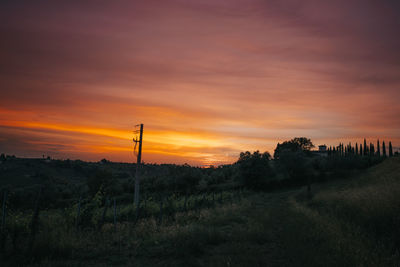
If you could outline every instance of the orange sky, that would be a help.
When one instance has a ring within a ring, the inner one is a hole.
[[[310,137],[315,144],[333,145],[342,142],[360,142],[363,137],[374,143],[377,137],[392,141],[395,147],[400,146],[400,35],[399,5],[397,1],[298,1],[263,1],[259,0],[203,1],[77,1],[3,1],[0,5],[0,94],[0,152],[25,157],[48,155],[58,158],[93,160],[107,159],[128,162],[134,161],[131,138],[134,125],[144,123],[143,161],[162,163],[188,163],[198,165],[229,163],[235,161],[241,151],[250,150],[273,151],[277,142],[300,136]]]

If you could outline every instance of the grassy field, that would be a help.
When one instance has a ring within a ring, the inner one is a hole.
[[[2,260],[8,265],[55,266],[244,266],[398,266],[400,262],[399,251],[400,243],[400,158],[391,158],[369,169],[355,173],[351,177],[312,186],[312,197],[308,198],[305,187],[272,193],[260,193],[246,192],[242,200],[227,201],[212,208],[205,208],[175,215],[173,219],[165,220],[161,225],[157,224],[156,218],[150,218],[139,221],[136,225],[129,223],[118,224],[116,232],[112,224],[106,224],[99,230],[83,230],[78,232],[65,226],[64,216],[55,216],[51,213],[41,215],[41,227],[34,247],[31,253],[36,256],[28,262],[18,254],[11,254]]]

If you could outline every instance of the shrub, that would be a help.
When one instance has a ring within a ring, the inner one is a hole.
[[[274,176],[274,173],[270,165],[271,156],[267,151],[261,154],[258,150],[252,153],[248,152],[242,152],[239,159],[236,163],[239,167],[240,176],[242,184],[247,187],[253,189],[265,189],[268,183],[268,180]]]

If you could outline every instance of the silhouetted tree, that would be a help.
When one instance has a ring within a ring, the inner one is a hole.
[[[370,156],[374,156],[375,151],[374,146],[371,142],[370,144]]]
[[[367,147],[366,139],[364,137],[364,155],[367,155],[368,154]]]
[[[386,157],[386,148],[384,140],[382,143],[382,151],[383,157]]]
[[[309,152],[314,146],[310,139],[303,137],[297,137],[288,141],[284,141],[282,144],[278,143],[276,148],[274,152],[274,157],[275,159],[279,159],[280,153],[285,150],[288,150],[294,152],[301,150],[299,151]]]
[[[355,149],[355,153],[357,156],[359,151],[358,147],[358,143],[356,143]]]
[[[360,146],[360,155],[363,155],[363,147],[361,143]]]
[[[377,156],[380,157],[380,143],[378,138],[377,143]]]
[[[248,187],[254,189],[261,189],[265,188],[269,178],[274,176],[272,169],[269,162],[271,158],[270,154],[267,152],[261,153],[258,151],[253,152],[253,154],[248,151],[240,153],[239,159],[236,163],[239,167],[239,171],[242,178],[243,184]]]
[[[283,150],[280,155],[278,162],[278,164],[282,171],[284,172],[292,179],[303,182],[312,175],[311,170],[312,172],[311,158],[307,156],[306,152],[301,150],[293,151],[287,150]]]
[[[354,154],[354,146],[353,148],[350,141],[349,146],[349,148],[350,154]]]
[[[389,157],[392,157],[393,155],[393,153],[391,141],[389,143]]]

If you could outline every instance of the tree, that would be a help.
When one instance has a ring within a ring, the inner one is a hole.
[[[370,156],[374,156],[375,152],[374,146],[371,142],[370,144]]]
[[[300,151],[309,152],[314,146],[310,139],[303,137],[297,137],[288,141],[284,141],[282,144],[278,143],[276,148],[274,152],[274,157],[275,159],[279,159],[279,157],[282,151],[288,150],[293,152]]]
[[[357,156],[359,152],[358,149],[358,143],[356,143],[355,149],[355,153]]]
[[[364,137],[364,155],[368,155],[367,146],[366,140]]]
[[[386,157],[386,148],[384,140],[382,143],[382,151],[383,157]]]
[[[242,179],[242,183],[246,186],[253,189],[263,189],[266,185],[269,178],[275,176],[270,165],[271,155],[267,152],[261,153],[258,151],[252,152],[247,151],[241,153],[239,158],[236,163],[239,167],[240,175]]]
[[[310,179],[313,174],[312,171],[311,161],[312,159],[311,157],[307,156],[306,152],[301,150],[294,151],[287,150],[283,150],[280,155],[279,159],[277,161],[279,166],[283,172],[287,174],[289,178],[295,181],[299,182],[303,182],[307,181],[310,183]]]
[[[187,165],[184,165],[177,168],[175,173],[174,176],[176,176],[176,182],[178,191],[182,194],[187,195],[193,192],[194,192],[195,189],[199,182],[202,177],[202,175],[199,170],[191,167]]]
[[[389,143],[389,157],[392,157],[393,155],[393,153],[391,141]]]
[[[378,138],[377,143],[377,156],[380,157],[380,143]]]
[[[363,147],[361,143],[360,146],[360,155],[363,155]]]
[[[312,160],[310,149],[314,146],[311,141],[311,140],[304,137],[300,138],[295,138],[289,141],[286,141],[281,144],[278,144],[275,150],[274,157],[277,161],[277,165],[283,172],[287,174],[289,178],[301,183],[307,180],[308,184],[308,188],[310,189],[311,179],[313,175],[313,172],[311,164]],[[344,151],[344,147],[341,143],[336,150],[342,155]]]

